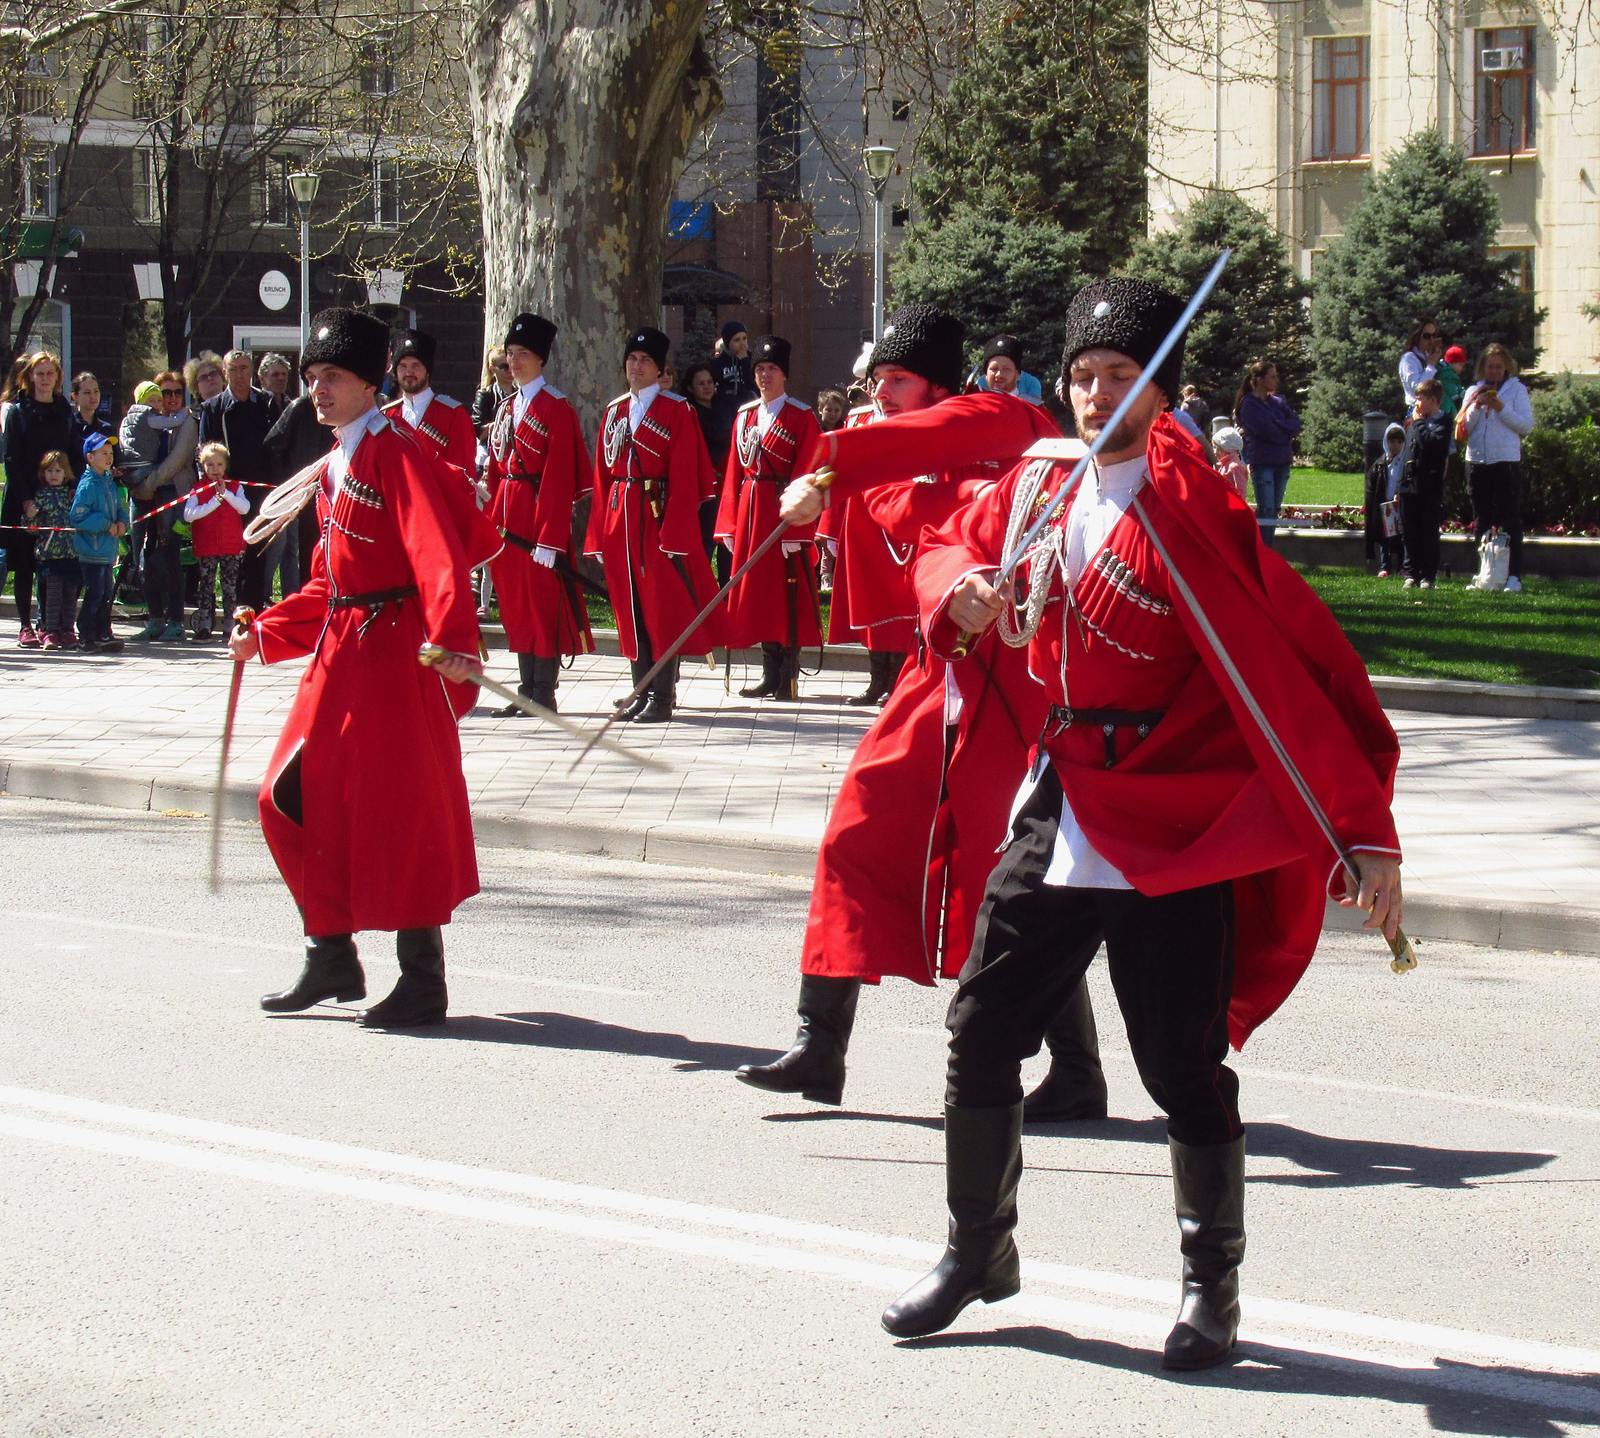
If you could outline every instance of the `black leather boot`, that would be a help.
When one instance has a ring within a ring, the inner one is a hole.
[[[676,659],[663,668],[653,682],[644,706],[633,718],[635,723],[662,723],[670,721],[673,715],[676,698],[677,664]]]
[[[868,651],[869,663],[869,680],[867,689],[860,694],[846,698],[845,702],[852,707],[865,707],[878,703],[888,693],[883,681],[883,661],[885,656],[877,651]]]
[[[1099,1056],[1096,1026],[1086,981],[1081,981],[1046,1030],[1045,1041],[1052,1061],[1046,1077],[1024,1100],[1024,1121],[1028,1123],[1048,1121],[1102,1120],[1107,1117],[1108,1092]]]
[[[734,1075],[747,1084],[775,1093],[799,1093],[810,1101],[836,1105],[841,1102],[846,1071],[845,1058],[852,1030],[861,986],[860,980],[802,975],[798,1006],[801,1021],[793,1044],[787,1053],[769,1065],[742,1065]]]
[[[299,1012],[331,999],[341,1002],[354,1002],[366,997],[364,975],[351,934],[308,936],[305,945],[305,961],[300,975],[294,985],[285,990],[263,996],[258,1003],[264,1011],[272,1013]]]
[[[922,1337],[944,1330],[972,1301],[997,1302],[1020,1291],[1020,1260],[1013,1236],[1017,1215],[1016,1196],[1022,1168],[1021,1147],[1022,1109],[1020,1104],[989,1108],[945,1107],[947,1190],[950,1212],[949,1235],[946,1252],[936,1267],[883,1312],[882,1327],[898,1338]]]
[[[361,1015],[360,1022],[365,1027],[392,1029],[442,1024],[446,1018],[448,996],[445,977],[442,931],[439,926],[399,930],[396,935],[396,946],[401,972],[397,984],[388,997]]]
[[[535,691],[534,668],[538,661],[531,655],[518,653],[516,656],[519,672],[518,692],[525,697],[538,701]],[[497,717],[515,717],[528,718],[527,712],[515,704],[509,703],[494,712]]]
[[[556,690],[559,680],[559,659],[554,657],[532,657],[530,669],[530,682],[523,692],[535,702],[551,712],[557,712]]]
[[[781,649],[777,679],[776,693],[774,697],[792,702],[798,702],[798,681],[800,669],[800,650],[796,647],[785,646]]]
[[[622,705],[617,716],[619,720],[630,721],[638,717],[645,709],[651,697],[651,690],[646,690]],[[636,688],[652,666],[652,661],[634,660],[630,662],[632,688]]]
[[[739,691],[740,698],[772,698],[777,696],[780,679],[780,666],[783,647],[777,643],[763,642],[761,646],[762,652],[762,676],[760,681]]]
[[[1239,1267],[1245,1251],[1244,1213],[1244,1136],[1227,1144],[1196,1146],[1169,1139],[1183,1266],[1182,1298],[1178,1320],[1165,1342],[1162,1365],[1166,1369],[1195,1370],[1225,1362],[1233,1352],[1239,1321]]]

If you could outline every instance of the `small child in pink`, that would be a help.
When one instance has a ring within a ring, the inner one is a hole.
[[[1244,442],[1242,433],[1235,427],[1223,427],[1212,437],[1215,450],[1215,468],[1233,491],[1242,501],[1246,499],[1248,476],[1248,468],[1241,458]]]
[[[182,515],[190,526],[192,546],[199,567],[199,588],[193,638],[199,642],[211,638],[214,624],[216,576],[220,568],[224,617],[231,622],[235,605],[241,561],[246,548],[242,516],[248,512],[249,503],[238,482],[228,477],[229,451],[219,442],[202,445],[198,456],[203,476],[189,492]]]

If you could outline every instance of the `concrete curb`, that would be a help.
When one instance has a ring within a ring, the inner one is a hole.
[[[665,824],[647,826],[589,821],[562,816],[546,818],[474,813],[474,833],[485,847],[541,850],[740,873],[809,877],[815,868],[817,843],[804,836],[753,833]],[[1464,897],[1430,895],[1407,898],[1406,927],[1412,939],[1461,942],[1495,948],[1600,956],[1600,910],[1557,905],[1507,904]],[[117,809],[208,817],[214,788],[194,781],[143,778],[119,772],[0,759],[0,791],[10,796],[73,802]],[[225,817],[252,821],[257,816],[255,784],[231,783],[224,792]],[[1360,927],[1360,916],[1330,903],[1323,927],[1347,932]]]

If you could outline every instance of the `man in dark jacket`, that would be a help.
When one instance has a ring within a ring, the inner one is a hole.
[[[1442,411],[1443,387],[1437,379],[1426,379],[1417,384],[1413,422],[1406,436],[1397,494],[1401,507],[1404,554],[1404,588],[1432,589],[1437,577],[1445,468],[1451,445],[1451,428]]]
[[[250,353],[234,349],[223,358],[227,387],[201,406],[199,444],[222,443],[230,454],[230,476],[244,484],[251,505],[246,522],[257,514],[266,490],[257,486],[273,482],[271,463],[262,445],[279,412],[272,398],[252,384],[254,369]],[[264,550],[254,545],[246,554],[241,569],[239,603],[258,610],[267,602]]]

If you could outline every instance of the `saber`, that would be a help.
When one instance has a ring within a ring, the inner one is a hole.
[[[673,660],[703,622],[726,598],[733,588],[771,549],[791,526],[782,520],[730,576],[727,581],[693,619],[673,643],[621,702],[618,712],[646,691],[656,676]],[[569,767],[569,774],[596,745],[600,744],[608,731],[619,719],[615,712],[589,738]],[[826,467],[811,475],[813,486],[825,491],[833,483],[834,471]]]
[[[468,681],[504,700],[528,715],[548,722],[574,738],[587,739],[586,752],[601,736],[591,736],[580,726],[486,675],[469,673]],[[606,741],[600,747],[640,767],[672,773],[672,766],[657,758],[637,752],[613,741]],[[437,644],[425,643],[419,650],[418,661],[426,667],[432,667],[449,656],[450,652]]]
[[[210,858],[210,889],[215,894],[221,890],[221,852],[223,809],[227,768],[246,660],[234,659],[220,747],[218,771],[211,809]],[[235,609],[233,617],[234,632],[241,636],[247,633],[255,618],[255,612],[246,606]]]
[[[1089,465],[1113,434],[1178,342],[1214,287],[1231,256],[1231,248],[1225,247],[1144,369],[1130,387],[1085,453],[1075,464],[1066,482],[1052,497],[1001,565],[991,586],[997,590],[1012,577],[1041,533],[1076,489]],[[962,630],[951,652],[959,659],[966,656],[977,635]]]
[[[1351,852],[1342,844],[1326,814],[1271,725],[1177,567],[1135,494],[1132,507],[1178,590],[1240,698],[1326,840],[1337,856],[1355,893],[1360,893],[1360,876]],[[1385,938],[1392,954],[1391,970],[1399,975],[1418,967],[1414,948],[1405,933],[1397,927],[1394,939]]]

